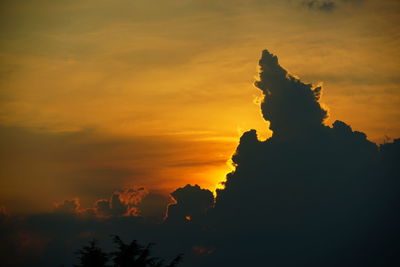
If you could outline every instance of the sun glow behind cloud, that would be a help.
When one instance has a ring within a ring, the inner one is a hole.
[[[400,132],[398,121],[400,100],[398,83],[399,55],[398,26],[398,2],[392,1],[336,1],[335,9],[329,11],[303,6],[300,1],[251,1],[245,5],[237,1],[159,1],[153,2],[121,0],[112,4],[108,1],[42,1],[33,4],[28,1],[5,1],[1,10],[2,40],[0,44],[0,120],[6,147],[1,175],[2,201],[19,211],[24,206],[21,198],[27,198],[43,211],[49,202],[79,196],[82,203],[87,205],[118,187],[132,184],[170,191],[187,183],[197,183],[203,187],[215,189],[231,169],[226,163],[234,151],[240,135],[254,127],[262,140],[272,135],[259,110],[260,94],[253,84],[258,72],[256,65],[260,51],[266,47],[279,54],[282,65],[308,82],[324,82],[325,89],[321,101],[333,110],[327,123],[342,117],[354,127],[367,133],[371,140],[382,140],[385,135],[398,136]],[[37,203],[37,192],[50,198]],[[161,9],[151,8],[156,3]],[[8,140],[15,140],[13,147]]]

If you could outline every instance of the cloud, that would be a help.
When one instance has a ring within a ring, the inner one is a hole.
[[[342,121],[335,121],[331,127],[322,124],[328,113],[318,103],[322,87],[314,87],[296,78],[280,66],[276,57],[267,51],[263,51],[260,63],[261,68],[260,79],[255,85],[263,91],[265,98],[261,105],[264,118],[269,121],[273,136],[265,141],[259,141],[255,129],[244,133],[236,152],[232,159],[236,168],[234,172],[228,174],[225,189],[217,191],[217,197],[213,214],[219,231],[223,231],[223,238],[217,236],[215,242],[218,249],[213,255],[213,262],[221,261],[229,252],[234,256],[226,263],[230,266],[252,265],[262,262],[267,266],[364,266],[370,264],[386,263],[400,260],[397,256],[388,255],[383,251],[393,251],[399,247],[393,243],[392,234],[399,238],[396,224],[400,223],[398,215],[392,211],[400,207],[398,194],[400,187],[398,169],[392,169],[399,163],[395,158],[399,153],[398,141],[380,147],[369,141],[364,133],[353,131],[351,127]],[[250,261],[245,255],[252,255]]]
[[[258,88],[262,90],[264,97],[261,107],[264,118],[270,122],[270,129],[277,135],[285,137],[292,135],[307,134],[313,131],[320,126],[323,121],[327,116],[327,111],[323,110],[318,101],[321,94],[321,87],[314,87],[310,84],[303,83],[298,79],[291,75],[279,65],[277,57],[264,50],[261,58],[259,62],[261,70],[260,75],[260,80],[255,83]]]
[[[326,12],[331,12],[337,8],[339,6],[343,4],[350,4],[350,3],[359,5],[361,3],[365,1],[363,0],[302,0],[300,4],[309,9],[314,10]]]
[[[149,223],[160,223],[164,221],[166,214],[168,205],[173,202],[172,198],[164,193],[158,192],[151,192],[142,187],[125,187],[125,188],[114,191],[108,199],[100,199],[96,200],[93,206],[86,207],[82,207],[78,198],[64,200],[63,202],[55,202],[53,212],[55,214],[73,215],[82,218],[99,218],[103,219],[116,218],[126,216],[140,217],[144,219]],[[7,214],[4,208],[0,214]]]
[[[197,185],[192,186],[188,184],[184,187],[178,189],[171,193],[171,196],[176,200],[176,204],[169,205],[168,210],[168,221],[181,222],[185,221],[197,220],[201,220],[206,214],[209,209],[213,207],[214,203],[214,197],[211,191],[206,189],[202,189]]]
[[[336,3],[335,1],[317,0],[309,0],[307,1],[303,1],[302,4],[308,8],[310,9],[314,9],[324,11],[329,12],[335,9],[336,7]]]
[[[151,193],[143,187],[136,188],[134,187],[128,187],[116,191],[111,195],[110,199],[100,199],[95,202],[94,210],[96,215],[102,217],[139,216],[153,221],[160,222],[164,217],[166,212],[167,206],[170,202],[165,195],[156,193]]]
[[[54,208],[54,212],[59,213],[65,213],[74,214],[79,212],[80,205],[79,200],[80,199],[72,199],[68,200],[64,200],[64,202],[60,203],[55,203]]]
[[[97,212],[100,216],[111,217],[116,217],[125,215],[127,213],[128,209],[127,205],[123,204],[118,194],[114,193],[109,200],[106,199],[97,201],[95,207]]]

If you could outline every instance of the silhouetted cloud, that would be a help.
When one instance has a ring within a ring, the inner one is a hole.
[[[168,220],[171,221],[181,222],[187,220],[199,220],[203,218],[208,210],[213,207],[214,201],[214,197],[211,191],[206,189],[202,189],[197,185],[192,186],[187,184],[184,188],[179,188],[170,194],[176,200],[176,204],[169,205],[168,210]]]
[[[255,83],[257,87],[261,89],[265,97],[261,107],[264,118],[270,122],[270,128],[275,135],[285,136],[304,134],[314,131],[316,127],[319,127],[327,115],[327,111],[323,110],[318,102],[321,92],[321,87],[313,87],[312,85],[303,83],[298,79],[291,75],[279,65],[277,57],[265,50],[259,63],[261,69],[260,80]]]
[[[74,214],[79,212],[80,204],[78,199],[71,199],[69,200],[64,200],[64,202],[60,203],[55,203],[54,208],[54,212],[59,213],[65,213]]]
[[[393,154],[382,162],[381,158],[385,151],[398,149],[397,141],[379,147],[367,139],[365,134],[352,130],[350,126],[338,120],[330,127],[322,124],[327,115],[318,102],[322,87],[313,88],[312,84],[306,84],[291,75],[279,65],[277,57],[264,50],[260,63],[261,68],[260,79],[256,84],[264,93],[265,98],[261,105],[264,118],[270,122],[270,129],[274,132],[273,136],[265,141],[259,141],[255,130],[244,133],[233,159],[236,170],[228,175],[224,190],[218,191],[214,214],[218,229],[224,232],[223,238],[216,240],[217,248],[213,261],[222,263],[222,259],[229,253],[233,255],[227,265],[232,266],[254,265],[264,261],[266,266],[361,266],[386,264],[393,261],[400,261],[397,256],[387,254],[383,251],[393,251],[399,247],[393,243],[393,235],[399,237],[396,225],[400,222],[398,213],[392,211],[400,207],[399,194],[399,171],[386,171],[385,162],[398,163],[399,158],[395,159]],[[237,243],[246,244],[246,247],[236,245]],[[242,255],[252,255],[250,259]]]
[[[64,200],[63,202],[55,202],[53,212],[57,214],[76,215],[81,217],[102,218],[115,218],[125,216],[141,217],[152,223],[159,223],[163,221],[166,215],[168,205],[172,202],[172,198],[162,193],[150,192],[142,187],[125,187],[125,188],[114,191],[108,199],[100,199],[96,201],[92,207],[82,207],[78,198]],[[4,209],[4,214],[7,214],[5,208]]]
[[[172,201],[167,196],[159,193],[150,192],[144,189],[143,187],[137,188],[128,187],[114,192],[110,199],[101,199],[96,201],[94,209],[96,215],[103,217],[137,216],[142,217],[153,222],[161,222],[165,216],[166,212],[167,206]]]
[[[114,193],[111,197],[110,200],[98,200],[96,203],[96,210],[99,215],[109,217],[107,216],[115,217],[122,216],[127,213],[128,209],[126,205],[120,201],[119,195]]]

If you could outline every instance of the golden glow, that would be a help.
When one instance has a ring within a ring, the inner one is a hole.
[[[345,4],[330,14],[293,7],[291,1],[257,1],[244,5],[234,5],[229,1],[219,1],[214,6],[198,5],[201,1],[156,1],[160,9],[156,12],[152,7],[154,3],[127,1],[86,0],[82,1],[47,1],[33,4],[10,1],[2,6],[3,37],[0,43],[0,127],[17,127],[40,132],[35,138],[20,139],[31,156],[17,155],[12,163],[9,157],[1,166],[0,201],[12,210],[35,209],[26,207],[26,201],[39,210],[45,210],[51,202],[78,196],[83,206],[89,206],[95,199],[107,197],[114,189],[132,185],[170,192],[189,183],[216,190],[232,167],[226,163],[234,152],[242,132],[256,128],[261,141],[272,135],[262,117],[259,106],[261,99],[260,91],[252,85],[258,73],[257,64],[262,49],[267,48],[278,56],[283,67],[308,82],[325,82],[321,101],[331,109],[328,124],[339,119],[366,133],[371,140],[382,140],[385,136],[396,137],[400,136],[400,92],[398,84],[399,59],[398,18],[399,4],[385,1],[367,1],[357,9]],[[32,144],[41,138],[46,140],[72,132],[83,139],[57,138],[38,147]],[[77,149],[70,149],[78,142]]]

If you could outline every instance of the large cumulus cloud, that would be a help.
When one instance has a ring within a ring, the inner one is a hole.
[[[236,170],[227,176],[226,189],[218,191],[214,215],[217,219],[217,227],[224,230],[223,238],[216,241],[220,246],[220,255],[216,249],[216,261],[221,261],[228,252],[236,252],[229,262],[229,266],[239,266],[250,261],[254,264],[265,261],[265,266],[362,266],[391,264],[400,259],[392,253],[400,247],[392,242],[400,236],[397,227],[399,220],[399,179],[398,170],[393,167],[398,165],[398,140],[379,147],[368,140],[365,134],[354,130],[342,121],[335,121],[331,127],[322,124],[328,113],[318,103],[321,88],[306,84],[295,78],[279,65],[277,57],[264,50],[260,63],[261,68],[260,79],[255,85],[263,91],[265,98],[261,106],[264,118],[269,121],[273,136],[265,141],[259,141],[254,130],[244,133],[233,159]],[[236,246],[237,242],[246,245]],[[251,255],[250,259],[243,255]]]

